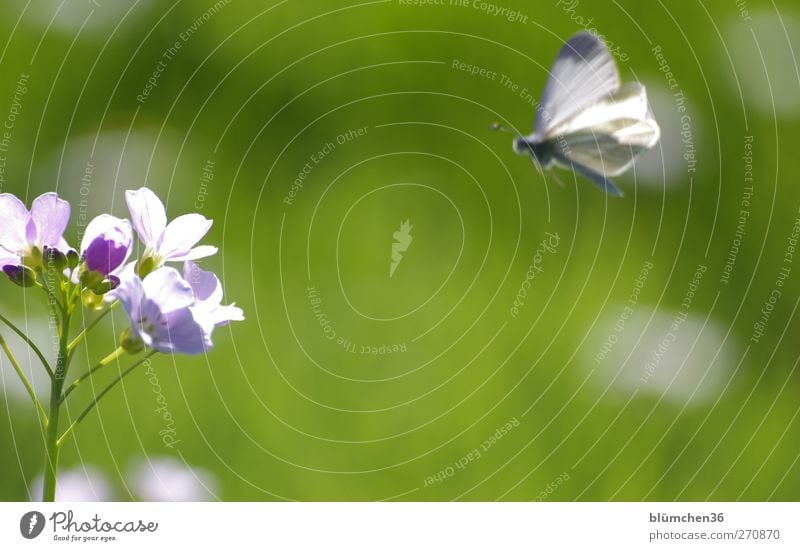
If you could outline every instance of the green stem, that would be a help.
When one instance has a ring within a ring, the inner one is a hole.
[[[50,415],[47,427],[46,436],[46,454],[44,478],[43,502],[54,502],[55,498],[56,484],[60,446],[58,442],[58,424],[60,407],[58,401],[60,394],[59,382],[55,380],[51,388],[50,405]]]
[[[46,451],[43,496],[43,501],[52,503],[55,499],[56,485],[60,447],[58,436],[58,429],[62,390],[65,382],[71,356],[67,350],[71,312],[67,310],[62,310],[63,315],[60,330],[59,349],[54,377],[52,381],[50,397],[50,413],[47,427],[45,445]]]
[[[37,356],[45,368],[50,378],[53,379],[54,375],[52,370],[49,364],[40,350],[27,336],[27,335],[18,328],[9,320],[0,314],[0,320],[5,324],[25,342]]]
[[[80,422],[91,412],[101,399],[119,383],[123,379],[140,365],[144,363],[157,352],[152,351],[114,378],[95,398],[76,418],[74,422],[70,425],[56,442],[59,447],[65,440],[75,429]]]
[[[47,426],[47,416],[45,411],[37,397],[32,387],[4,338],[0,334],[0,346],[5,352],[18,375],[22,381],[28,393],[37,409],[43,428]]]
[[[44,271],[39,271],[42,285],[48,296],[48,304],[51,308],[51,312],[53,311],[52,304],[53,303],[58,306],[63,315],[66,315],[66,308],[58,299],[55,294],[51,289],[47,281],[47,275]]]
[[[68,346],[68,350],[72,350],[83,340],[90,330],[94,328],[96,324],[100,322],[120,301],[116,300],[106,309],[102,312],[90,323],[70,342]]]
[[[73,392],[84,380],[88,378],[101,368],[106,366],[127,352],[120,346],[113,352],[100,361],[97,365],[93,367],[77,378],[66,390],[60,398],[60,403],[64,402],[71,392]]]

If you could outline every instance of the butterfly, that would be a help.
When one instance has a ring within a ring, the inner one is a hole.
[[[633,165],[637,156],[656,145],[660,137],[660,129],[650,110],[645,87],[637,82],[621,84],[616,65],[606,45],[596,36],[587,32],[580,32],[568,40],[558,53],[536,113],[534,133],[528,136],[518,136],[513,143],[514,151],[520,155],[529,155],[541,168],[550,170],[555,166],[575,170],[607,193],[616,196],[623,195],[610,178],[623,174]],[[494,129],[503,129],[498,124]]]

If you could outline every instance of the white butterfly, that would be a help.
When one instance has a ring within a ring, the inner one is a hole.
[[[572,37],[561,49],[554,63],[536,115],[535,132],[528,137],[519,137],[514,140],[514,149],[517,154],[531,156],[543,169],[551,169],[553,165],[576,170],[609,194],[621,196],[621,192],[609,178],[624,173],[632,166],[637,156],[657,143],[660,136],[660,129],[649,108],[645,87],[637,82],[621,85],[616,65],[606,45],[592,33],[580,32]]]

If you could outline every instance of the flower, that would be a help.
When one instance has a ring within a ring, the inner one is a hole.
[[[0,194],[0,248],[0,267],[26,265],[32,268],[41,267],[41,256],[45,247],[54,248],[65,253],[69,248],[63,237],[70,215],[70,204],[59,198],[57,194],[52,192],[41,195],[33,201],[30,212],[16,196],[6,193]]]
[[[195,298],[195,309],[208,316],[216,327],[226,325],[231,321],[244,321],[243,311],[234,304],[221,306],[223,295],[222,285],[216,275],[211,272],[202,270],[197,264],[188,260],[184,265],[184,278],[191,285]]]
[[[165,262],[194,260],[210,256],[217,252],[217,248],[212,246],[194,246],[207,234],[213,222],[196,213],[179,216],[168,224],[164,205],[152,191],[144,187],[138,190],[128,190],[125,194],[133,225],[140,240],[145,245],[145,250],[137,265],[137,273],[142,277],[161,267]]]
[[[87,271],[98,273],[103,276],[107,276],[117,273],[130,255],[133,241],[132,229],[130,222],[107,214],[103,214],[93,219],[86,228],[81,244],[81,255]]]
[[[143,279],[134,275],[124,280],[116,293],[127,313],[132,325],[124,341],[131,350],[144,345],[163,353],[199,354],[211,348],[211,333],[214,327],[211,317],[194,307],[195,299],[192,288],[174,268],[165,267],[152,272]]]

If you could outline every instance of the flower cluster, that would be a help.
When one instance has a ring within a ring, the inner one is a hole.
[[[219,279],[212,273],[201,269],[194,261],[217,253],[216,247],[198,244],[210,229],[213,222],[198,214],[182,215],[168,223],[164,205],[150,189],[143,188],[125,193],[131,221],[104,214],[96,217],[87,226],[78,251],[71,248],[63,236],[69,221],[71,205],[53,193],[47,193],[34,200],[30,210],[16,197],[7,193],[0,194],[0,268],[15,283],[24,287],[41,286],[51,295],[62,296],[62,303],[79,294],[85,305],[98,309],[117,300],[123,305],[132,326],[124,333],[122,345],[128,352],[137,352],[145,347],[164,353],[199,354],[211,348],[213,330],[219,326],[244,319],[242,310],[232,305],[222,305],[222,289]],[[144,250],[136,260],[130,260],[134,247],[134,231]],[[174,262],[182,263],[182,273],[167,264]]]

